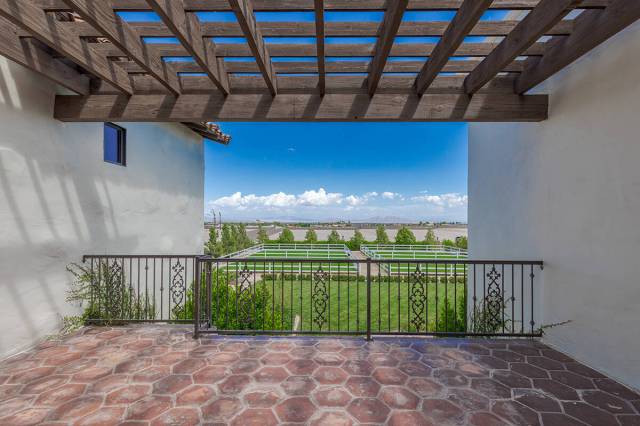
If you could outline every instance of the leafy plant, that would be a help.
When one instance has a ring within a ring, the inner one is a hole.
[[[396,244],[403,245],[411,245],[416,244],[416,238],[412,231],[408,228],[406,226],[402,226],[398,231],[396,238]]]
[[[295,238],[293,232],[288,228],[284,228],[278,240],[279,243],[290,244],[295,242]]]
[[[454,310],[454,306],[449,299],[446,299],[440,311],[438,321],[436,325],[436,331],[441,332],[466,332],[466,297],[462,297],[457,301],[458,305]]]
[[[85,323],[97,320],[108,325],[112,322],[155,318],[155,311],[154,300],[147,295],[141,295],[135,294],[134,290],[126,285],[121,265],[107,260],[100,260],[92,268],[74,263],[69,264],[66,269],[72,274],[73,279],[67,294],[66,300],[71,303],[75,303],[84,308],[82,316]]]
[[[376,230],[376,238],[375,243],[378,244],[389,244],[390,240],[388,235],[383,225],[379,224],[381,225],[377,225]]]
[[[310,229],[306,232],[305,237],[305,243],[314,244],[318,242],[318,238],[317,234],[314,229]]]

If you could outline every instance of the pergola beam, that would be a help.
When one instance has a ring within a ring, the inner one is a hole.
[[[315,12],[315,23],[317,55],[317,69],[319,78],[318,85],[321,96],[325,94],[326,80],[325,51],[325,32],[324,9],[324,0],[314,0]]]
[[[272,96],[277,94],[276,72],[274,72],[270,55],[262,36],[258,28],[251,2],[250,0],[228,0],[248,43],[250,49],[258,65]]]
[[[570,8],[580,3],[580,0],[542,0],[539,5],[528,14],[505,38],[498,46],[465,80],[465,89],[468,94],[474,94],[482,87],[503,70],[528,48],[532,45],[551,28],[565,17]]]
[[[375,54],[371,62],[368,79],[368,87],[369,95],[373,96],[376,91],[390,52],[393,46],[395,38],[401,23],[405,11],[408,4],[408,0],[397,0],[393,2],[390,2],[385,14],[376,45],[375,49]]]
[[[105,37],[119,48],[145,71],[155,78],[171,92],[178,95],[181,91],[177,75],[167,68],[160,57],[149,52],[145,43],[142,42],[140,35],[115,13],[111,0],[64,0],[66,4]]]
[[[4,19],[0,18],[0,55],[4,56],[48,78],[54,82],[68,89],[81,95],[85,95],[89,94],[89,78],[61,61],[52,57],[49,53],[40,48],[37,41],[32,39],[26,39],[18,37],[18,29],[15,25]]]
[[[482,15],[494,0],[465,0],[458,11],[440,40],[436,46],[431,56],[416,79],[415,86],[416,93],[419,95],[423,94],[454,53],[460,46],[463,42],[465,38],[480,19]]]
[[[81,39],[52,16],[48,16],[43,10],[38,8],[31,1],[15,0],[0,0],[0,15],[56,51],[64,55],[97,77],[110,83],[124,93],[129,94],[133,93],[129,77],[125,70],[99,53],[92,45]]]
[[[378,94],[372,98],[365,94],[327,94],[323,97],[318,94],[283,94],[273,97],[256,94],[233,94],[226,97],[219,95],[182,95],[177,97],[168,95],[136,95],[129,97],[120,95],[56,96],[54,117],[62,121],[82,122],[87,121],[121,121],[174,122],[199,121],[350,121],[354,122],[375,121],[541,121],[547,118],[548,99],[546,95],[478,95],[473,97],[453,94],[426,94],[420,98],[414,94],[401,95],[395,94]]]
[[[607,8],[601,11],[596,10],[586,11],[576,18],[574,33],[567,37],[549,42],[550,46],[541,59],[528,61],[527,67],[516,81],[515,92],[519,94],[523,94],[573,62],[614,35],[640,19],[640,1],[634,0],[613,0]]]
[[[199,20],[195,14],[186,12],[182,0],[147,0],[148,3],[161,18],[164,23],[171,31],[216,86],[225,95],[229,93],[229,88],[227,75],[224,69],[224,63],[218,60],[215,51],[215,46],[213,40],[204,41]]]

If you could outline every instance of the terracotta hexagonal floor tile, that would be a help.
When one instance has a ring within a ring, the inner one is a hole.
[[[254,379],[259,383],[268,384],[272,384],[279,383],[286,379],[289,375],[285,369],[281,367],[264,367],[253,374]]]
[[[587,390],[582,392],[582,399],[589,404],[613,414],[635,414],[630,405],[625,401],[617,397],[605,392],[597,390],[598,391],[591,391]]]
[[[287,353],[279,352],[274,352],[272,353],[268,353],[261,358],[260,357],[260,362],[265,365],[276,366],[283,365],[291,361],[291,357]]]
[[[544,426],[584,426],[585,424],[565,414],[557,413],[541,413],[541,418]]]
[[[388,424],[390,426],[436,426],[424,417],[420,412],[412,411],[407,412],[394,412],[389,419]]]
[[[323,388],[319,389],[313,393],[313,397],[320,406],[329,407],[343,407],[347,405],[351,401],[352,397],[348,392],[341,387],[330,387],[328,388]]]
[[[495,380],[486,378],[472,378],[470,388],[485,396],[491,399],[511,398],[511,393],[510,389],[501,384]]]
[[[552,379],[574,389],[595,389],[594,383],[591,379],[571,372],[565,371],[551,371],[550,375]]]
[[[108,375],[112,373],[112,368],[106,367],[94,366],[83,370],[73,375],[71,379],[74,382],[84,383],[88,383],[93,382]]]
[[[188,387],[181,392],[176,395],[176,405],[201,405],[205,403],[211,399],[216,395],[215,391],[212,387],[203,385],[193,385]]]
[[[348,415],[342,412],[324,412],[319,416],[311,421],[311,426],[349,426],[353,425],[353,422]]]
[[[266,347],[269,351],[276,352],[285,352],[289,351],[294,348],[294,346],[291,342],[283,341],[279,341],[275,340],[266,345]]]
[[[497,370],[493,372],[493,378],[497,381],[501,383],[509,388],[531,388],[532,384],[531,380],[517,373],[506,370]]]
[[[245,410],[236,416],[231,422],[231,426],[274,426],[279,424],[271,409],[265,409],[251,408]]]
[[[411,392],[403,387],[391,386],[384,386],[380,393],[380,398],[385,402],[387,406],[393,409],[415,410],[419,402],[419,398]]]
[[[397,359],[401,362],[414,361],[419,361],[421,354],[414,350],[410,348],[397,348],[390,351],[389,354],[393,357]]]
[[[450,389],[447,399],[465,410],[473,411],[484,410],[489,410],[489,399],[484,395],[469,389],[459,388]]]
[[[357,361],[361,361],[368,360],[370,353],[360,348],[347,348],[343,349],[340,353],[346,360]]]
[[[226,368],[222,366],[209,366],[195,372],[193,375],[194,382],[198,384],[213,384],[225,378],[227,374]]]
[[[178,425],[183,426],[193,426],[201,424],[198,410],[194,408],[189,408],[184,407],[180,408],[174,408],[167,411],[162,414],[151,422],[151,426],[174,426]]]
[[[319,368],[314,372],[313,376],[316,381],[322,385],[337,384],[343,383],[347,379],[348,375],[341,369],[337,367],[328,367],[324,366]]]
[[[452,387],[461,386],[466,386],[470,381],[462,374],[459,371],[450,369],[440,369],[433,372],[433,376],[437,381],[446,386]]]
[[[560,404],[556,399],[551,397],[547,394],[537,390],[529,389],[516,389],[514,392],[514,399],[524,405],[538,412],[562,412]]]
[[[549,376],[547,371],[529,364],[525,363],[510,363],[510,369],[515,372],[527,377],[535,379],[537,378],[540,379],[548,378]]]
[[[231,341],[227,341],[229,342],[221,343],[219,346],[219,350],[222,352],[228,352],[235,353],[243,351],[249,348],[249,347],[245,342],[235,341],[237,342]]]
[[[385,423],[390,411],[389,408],[378,399],[374,398],[355,398],[350,404],[346,410],[360,422],[365,423]]]
[[[242,409],[242,404],[240,400],[236,398],[223,396],[216,399],[203,407],[202,410],[203,417],[205,421],[222,422],[227,422]]]
[[[463,362],[457,364],[455,368],[467,377],[473,378],[474,377],[488,377],[491,371],[475,363],[469,362]]]
[[[284,422],[299,422],[297,423],[305,422],[312,417],[316,410],[316,408],[308,398],[304,397],[292,397],[277,405],[275,408],[276,413],[279,419]]]
[[[178,392],[183,389],[192,384],[192,380],[191,376],[187,375],[182,375],[172,374],[160,380],[153,385],[153,394],[173,394]]]
[[[614,380],[606,378],[595,378],[594,382],[597,388],[609,393],[615,396],[631,401],[640,399],[640,394],[632,391],[623,385],[614,381]]]
[[[469,418],[469,424],[472,426],[509,426],[509,424],[497,417],[490,413],[484,412],[477,412],[471,414]]]
[[[113,405],[130,404],[150,394],[151,392],[151,386],[149,385],[137,384],[139,385],[129,385],[111,392],[106,396],[105,403],[107,405]]]
[[[422,406],[422,412],[428,420],[432,421],[435,425],[446,425],[463,424],[464,416],[462,409],[450,402],[442,399],[424,399]]]
[[[23,394],[37,394],[41,393],[50,389],[54,389],[69,381],[69,376],[65,375],[52,375],[54,376],[49,376],[33,381],[24,387],[21,392]]]
[[[167,366],[153,366],[140,371],[132,376],[132,382],[140,382],[149,383],[157,381],[170,374],[170,368]]]
[[[379,383],[386,385],[400,385],[404,384],[407,379],[407,375],[396,368],[390,367],[380,367],[375,369],[372,375]]]
[[[582,402],[574,401],[565,401],[562,403],[565,413],[589,425],[598,426],[614,426],[618,423],[613,415],[605,411]]]
[[[206,362],[204,359],[194,358],[188,358],[172,366],[172,373],[177,374],[191,374],[197,371],[206,366]]]
[[[582,364],[575,362],[568,363],[563,364],[566,369],[572,372],[583,376],[589,378],[605,378],[605,376],[601,373]]]
[[[316,355],[313,359],[318,365],[325,366],[340,366],[345,360],[343,357],[336,353],[323,352]]]
[[[217,385],[220,393],[230,395],[236,395],[243,391],[247,387],[251,381],[250,377],[247,375],[233,375],[228,377]]]
[[[27,383],[50,376],[54,371],[56,367],[37,367],[20,372],[11,376],[7,383],[12,384],[23,384]]]
[[[207,358],[209,364],[214,365],[220,365],[227,366],[239,359],[238,355],[234,353],[218,353]]]
[[[341,368],[342,368],[349,374],[355,376],[370,376],[374,369],[373,365],[367,361],[349,360],[343,364]]]
[[[315,347],[297,347],[289,351],[289,355],[294,358],[299,359],[312,359],[317,353],[318,352]]]
[[[235,374],[246,374],[255,372],[261,365],[258,360],[252,359],[240,359],[235,362],[230,366],[230,370]]]
[[[493,402],[491,409],[492,413],[500,417],[517,425],[530,425],[534,426],[540,424],[537,413],[517,401],[505,400]]]
[[[347,388],[354,396],[361,397],[376,397],[380,389],[380,384],[372,378],[363,376],[355,376],[349,378],[346,383]]]
[[[247,359],[256,359],[256,360],[262,357],[268,353],[268,352],[265,348],[261,347],[252,347],[240,352],[239,353],[240,358]]]
[[[311,377],[307,376],[289,376],[285,381],[281,383],[281,386],[287,395],[308,395],[312,390],[316,388],[316,384]]]
[[[44,365],[49,366],[60,366],[68,363],[74,361],[81,359],[83,353],[77,352],[70,352],[68,353],[62,354],[51,358],[47,358],[44,363]]]
[[[115,373],[134,373],[151,366],[152,362],[150,358],[137,357],[130,360],[117,364],[114,370]]]
[[[176,364],[181,361],[187,358],[187,353],[182,351],[177,352],[173,351],[153,358],[153,365],[163,365],[170,366]]]
[[[485,355],[477,357],[476,362],[481,365],[492,369],[496,369],[505,370],[509,369],[509,364],[505,361],[495,357],[491,356],[483,356]]]
[[[406,386],[420,397],[423,398],[432,398],[438,396],[441,392],[444,387],[440,384],[430,379],[418,377],[419,378],[410,378],[406,385]]]
[[[285,365],[288,371],[295,375],[309,375],[313,373],[313,372],[318,366],[313,360],[309,359],[294,359]]]
[[[336,340],[324,340],[319,342],[315,345],[316,349],[320,352],[336,353],[343,349],[344,347],[340,341]]]
[[[82,418],[75,423],[74,426],[101,426],[118,424],[122,421],[126,408],[124,407],[103,407],[89,415]]]
[[[398,368],[410,377],[429,377],[431,374],[431,368],[419,362],[413,361],[403,362],[403,363],[399,364]]]
[[[23,396],[18,396],[14,398],[4,401],[0,402],[0,418],[7,417],[25,409],[28,408],[35,397],[30,395],[25,395]]]
[[[50,418],[53,420],[62,420],[67,421],[81,418],[97,410],[101,406],[103,398],[96,396],[84,396],[69,401],[59,406],[51,413]]]
[[[127,409],[126,418],[132,420],[150,420],[171,408],[171,401],[170,397],[166,396],[151,395],[140,400],[131,405],[129,405]]]
[[[41,423],[46,418],[49,413],[48,409],[33,408],[29,408],[18,412],[8,417],[0,418],[0,424],[15,426],[30,425],[36,425]]]
[[[367,359],[373,366],[378,367],[394,367],[398,365],[399,361],[395,358],[386,353],[375,353],[370,355]]]
[[[563,400],[579,400],[578,394],[576,390],[561,383],[554,380],[546,379],[537,379],[533,381],[535,389],[541,390],[556,397],[557,398]]]
[[[99,380],[92,384],[88,385],[89,387],[88,392],[93,393],[106,393],[124,386],[129,382],[129,376],[125,375],[111,375]]]
[[[276,392],[272,390],[262,390],[248,393],[244,396],[244,400],[247,405],[252,408],[268,408],[272,407],[278,403],[282,399],[280,395]]]

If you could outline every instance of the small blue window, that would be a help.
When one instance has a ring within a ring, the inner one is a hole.
[[[123,128],[112,123],[104,123],[104,161],[110,163],[126,166],[126,129]]]

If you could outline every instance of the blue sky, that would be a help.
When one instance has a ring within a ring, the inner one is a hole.
[[[262,219],[319,220],[336,219],[365,220],[374,218],[467,221],[467,129],[465,124],[385,123],[303,123],[297,124],[223,123],[222,128],[234,138],[231,145],[227,147],[208,142],[205,146],[206,162],[205,180],[206,214],[213,210],[222,211],[224,217],[247,220]],[[326,22],[382,22],[383,12],[326,11]],[[256,12],[257,22],[314,22],[314,12]],[[456,11],[406,11],[402,21],[451,21]],[[202,22],[238,22],[232,12],[205,12],[196,14]],[[160,22],[159,16],[152,12],[124,12],[118,12],[127,21]],[[328,37],[326,42],[331,44],[354,43],[375,43],[376,37]],[[315,37],[268,37],[266,43],[294,43],[315,44]],[[439,37],[397,37],[396,43],[438,43]],[[488,10],[481,20],[500,20],[506,18],[508,11]],[[178,43],[177,39],[170,37],[145,37],[145,43]],[[216,38],[215,43],[247,43],[243,37]],[[274,61],[313,61],[317,58],[278,57]],[[189,57],[165,57],[165,61],[194,61]],[[225,61],[253,61],[252,57],[225,58]],[[467,37],[467,42],[483,41],[483,37]],[[400,61],[408,58],[390,57],[388,61]],[[350,58],[327,58],[327,61],[346,60]],[[370,58],[351,58],[362,62]]]
[[[401,218],[411,220],[442,220],[467,221],[467,125],[460,123],[222,123],[222,129],[233,136],[232,144],[225,146],[210,142],[205,142],[205,196],[207,213],[212,209],[222,212],[224,217],[247,220],[325,220],[330,219],[363,220],[374,218]]]

